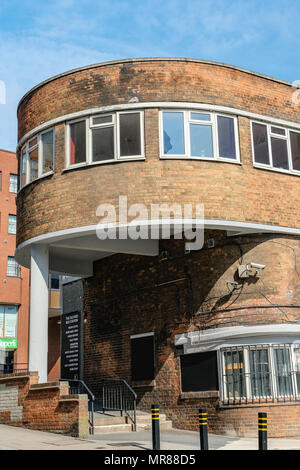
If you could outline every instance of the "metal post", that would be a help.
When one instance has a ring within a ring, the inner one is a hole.
[[[208,439],[207,420],[207,413],[205,408],[200,408],[199,411],[199,419],[200,439],[200,450],[208,450]]]
[[[259,450],[267,450],[267,413],[258,413],[258,438]]]
[[[152,436],[153,450],[160,450],[160,437],[159,418],[159,409],[158,405],[152,405]]]

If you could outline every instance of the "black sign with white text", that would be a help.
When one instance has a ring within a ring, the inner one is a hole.
[[[61,332],[61,379],[80,379],[81,375],[81,355],[82,343],[81,339],[82,327],[82,312],[74,312],[62,315]]]

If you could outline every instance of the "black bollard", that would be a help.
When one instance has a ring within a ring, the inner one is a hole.
[[[267,450],[267,413],[258,413],[258,438],[259,450]]]
[[[153,450],[160,450],[160,437],[159,418],[159,409],[158,405],[152,405],[152,436]]]
[[[207,419],[207,413],[205,408],[200,408],[199,411],[199,419],[200,439],[200,450],[208,450],[208,438]]]

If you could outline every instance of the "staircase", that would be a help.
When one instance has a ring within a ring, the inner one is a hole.
[[[94,412],[94,434],[105,434],[123,432],[131,432],[133,429],[133,425],[130,421],[127,416],[120,416],[120,413],[116,412],[106,412],[108,413]],[[136,431],[151,430],[152,428],[152,418],[151,414],[137,410],[136,413]],[[172,421],[167,420],[165,414],[160,414],[160,429],[163,430],[168,429],[172,429]]]

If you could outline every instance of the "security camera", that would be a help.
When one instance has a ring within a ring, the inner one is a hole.
[[[251,262],[250,265],[251,268],[259,269],[263,269],[262,270],[267,266],[265,265]]]

